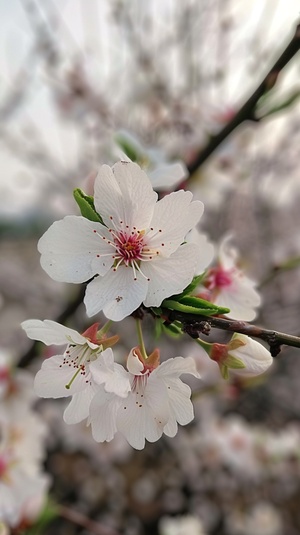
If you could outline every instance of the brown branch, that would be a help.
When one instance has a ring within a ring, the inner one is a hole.
[[[68,507],[61,505],[60,504],[57,508],[58,515],[73,523],[86,529],[89,534],[94,535],[121,535],[111,528],[106,527],[101,524],[90,519],[85,515]]]
[[[65,308],[58,316],[54,321],[58,323],[64,324],[74,314],[78,308],[82,303],[84,296],[86,286],[87,285],[83,284],[75,298],[72,301],[68,302]],[[39,347],[42,342],[36,341],[31,344],[29,349],[21,356],[17,364],[18,368],[25,368],[38,356],[39,352]]]
[[[239,125],[248,120],[256,121],[258,120],[255,116],[255,110],[258,100],[266,93],[273,88],[281,71],[291,60],[300,49],[300,22],[296,28],[295,34],[294,35],[279,58],[274,64],[263,80],[246,102],[223,129],[217,135],[212,137],[206,146],[201,150],[196,158],[187,167],[191,176],[212,154],[219,146]]]
[[[281,349],[281,345],[285,345],[300,348],[300,337],[272,330],[264,329],[258,326],[242,321],[233,320],[220,317],[210,317],[183,313],[177,311],[163,310],[163,319],[164,317],[169,324],[176,320],[181,322],[183,325],[183,331],[190,335],[193,338],[198,337],[201,333],[208,334],[211,328],[215,328],[231,332],[235,332],[247,335],[251,337],[258,338],[268,343],[270,347],[271,355],[274,357],[278,355]]]

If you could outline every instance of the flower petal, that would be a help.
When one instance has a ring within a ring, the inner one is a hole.
[[[101,254],[110,253],[113,255],[112,247],[105,243],[99,235],[104,235],[109,238],[110,236],[106,228],[99,223],[93,222],[81,216],[68,216],[61,220],[53,223],[50,227],[40,239],[38,243],[38,249],[41,254],[41,265],[51,278],[58,281],[76,283],[84,282],[96,274],[104,275],[113,263],[112,256],[98,258],[99,250],[101,247]]]
[[[151,262],[143,263],[142,268],[145,275],[150,279],[146,298],[144,301],[145,306],[159,306],[164,299],[172,295],[178,294],[186,288],[193,278],[197,264],[199,260],[199,252],[197,247],[193,244],[184,244],[168,258],[164,258],[159,256]]]
[[[245,335],[237,333],[233,335],[232,340],[240,340],[245,344],[237,349],[231,350],[228,352],[235,357],[241,359],[245,365],[245,368],[234,370],[229,370],[234,374],[242,376],[255,376],[263,373],[270,367],[273,362],[273,359],[270,353],[262,344]]]
[[[132,447],[139,450],[144,448],[146,439],[151,442],[158,440],[162,434],[164,425],[168,422],[169,412],[167,390],[161,380],[150,381],[150,376],[142,398],[140,394],[134,392],[127,397],[123,402],[118,412],[116,421],[117,429],[121,432]]]
[[[261,300],[260,296],[253,286],[254,286],[254,282],[240,272],[232,275],[233,279],[230,286],[222,288],[214,300],[215,304],[222,307],[226,307],[230,309],[229,313],[224,315],[230,318],[245,321],[251,321],[256,317],[257,313],[255,309],[260,305]]]
[[[98,384],[104,384],[105,391],[108,392],[113,393],[121,397],[126,397],[131,388],[128,372],[120,365],[114,362],[112,349],[108,348],[101,354],[99,358],[90,364],[90,370],[94,381]]]
[[[126,162],[122,161],[114,165],[112,169],[106,165],[101,167],[95,182],[95,206],[97,210],[101,215],[105,224],[110,228],[113,224],[116,229],[123,230],[127,224],[130,229],[134,226],[141,230],[149,226],[157,197],[146,174],[142,171],[138,165],[132,162]]]
[[[192,193],[181,190],[170,194],[164,197],[156,203],[153,214],[153,218],[151,224],[154,230],[147,235],[149,240],[149,246],[161,250],[164,255],[169,255],[175,251],[181,245],[186,235],[199,221],[203,213],[204,207],[202,201],[196,201],[192,202]],[[157,236],[150,237],[155,234]],[[158,233],[158,230],[163,231]],[[164,243],[163,247],[160,245]]]
[[[42,320],[33,319],[24,321],[21,325],[30,339],[37,340],[42,342],[47,345],[59,345],[68,344],[71,342],[81,345],[87,343],[86,338],[78,333],[78,332],[54,321],[48,320],[40,321]]]
[[[157,164],[154,170],[148,172],[149,178],[151,182],[153,188],[158,191],[168,191],[173,189],[181,183],[188,176],[188,172],[186,167],[182,161],[178,161],[170,164]]]
[[[138,271],[136,274],[137,280],[134,280],[134,275],[131,267],[119,266],[116,271],[111,270],[102,278],[98,277],[91,281],[87,287],[84,301],[88,316],[92,316],[102,310],[106,317],[114,321],[120,321],[137,309],[144,299],[146,295],[148,286],[148,281]]]
[[[178,378],[182,374],[190,374],[197,378],[201,378],[201,376],[197,370],[195,360],[191,357],[185,357],[187,358],[179,357],[175,357],[166,360],[157,368],[153,371],[153,374],[165,380],[169,379],[170,377],[174,378]]]
[[[81,422],[89,416],[89,410],[91,402],[93,398],[97,391],[97,386],[90,382],[85,389],[73,395],[71,401],[67,407],[64,412],[63,418],[66,424],[75,424]]]
[[[104,387],[100,386],[97,393],[93,398],[90,407],[89,423],[91,424],[93,438],[98,442],[111,441],[117,431],[116,422],[116,416],[120,406],[123,402],[122,398],[117,397],[113,394],[105,392]]]
[[[83,390],[87,387],[86,378],[84,374],[79,373],[68,389],[66,385],[70,383],[77,370],[67,364],[63,364],[63,355],[58,355],[47,359],[43,362],[41,370],[39,370],[35,378],[34,385],[34,389],[37,395],[43,398],[54,398],[67,397]]]

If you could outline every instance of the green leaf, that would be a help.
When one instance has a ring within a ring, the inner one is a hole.
[[[92,221],[99,222],[104,224],[102,219],[100,215],[96,211],[94,204],[94,200],[92,196],[86,195],[80,188],[76,188],[73,192],[73,196],[79,207],[82,216]]]
[[[161,307],[150,307],[150,310],[156,315],[154,316],[159,316],[159,318],[162,314],[162,310]]]
[[[267,107],[268,101],[270,98],[269,94],[266,94],[266,99],[260,100],[258,104],[259,106],[257,111],[257,115],[259,119],[263,119],[268,116],[272,115],[281,111],[291,106],[299,99],[300,95],[300,89],[296,89],[293,93],[284,96],[282,100],[276,103],[269,109],[264,112],[262,106],[262,104]]]
[[[216,314],[225,314],[231,311],[230,310],[230,309],[224,307],[220,307],[215,304],[211,302],[195,296],[185,296],[180,299],[180,303],[184,304],[188,306],[192,306],[196,308],[203,308],[209,310],[217,310]]]
[[[177,311],[189,314],[195,314],[207,316],[219,314],[217,307],[213,308],[201,308],[197,306],[186,305],[181,302],[168,299],[163,301],[162,306],[165,308],[172,310],[177,310]]]

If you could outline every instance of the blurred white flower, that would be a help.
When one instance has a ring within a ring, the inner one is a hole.
[[[64,412],[64,420],[68,423],[78,423],[88,416],[90,403],[97,389],[90,372],[90,363],[96,359],[100,358],[98,383],[105,383],[105,387],[109,393],[116,388],[118,395],[125,396],[130,389],[129,381],[122,372],[123,368],[114,362],[112,349],[108,347],[104,350],[105,344],[113,344],[115,337],[106,340],[97,337],[99,323],[95,323],[83,334],[50,320],[28,320],[22,323],[22,327],[26,332],[29,338],[41,341],[47,345],[57,345],[68,344],[64,353],[47,359],[43,362],[41,370],[36,374],[34,386],[35,392],[41,397],[46,397],[56,398],[72,396],[72,400]],[[118,367],[118,383],[115,378],[114,371]],[[113,382],[110,380],[114,377]]]
[[[122,130],[116,133],[115,138],[117,145],[115,151],[117,158],[126,161],[131,161],[134,154],[134,159],[147,173],[153,188],[158,191],[168,191],[173,190],[185,180],[188,176],[188,171],[186,166],[183,161],[177,161],[169,162],[164,151],[156,148],[147,148],[142,144],[138,138],[126,130]]]
[[[41,254],[41,265],[54,280],[76,283],[82,282],[94,277],[88,285],[84,299],[88,315],[92,316],[102,310],[107,317],[118,322],[129,315],[143,303],[147,306],[159,306],[164,298],[182,291],[192,281],[201,251],[193,244],[182,244],[185,236],[198,222],[203,212],[203,205],[200,201],[192,202],[191,192],[179,191],[168,195],[156,203],[157,197],[147,176],[138,165],[130,162],[120,162],[111,167],[103,165],[95,181],[95,206],[105,225],[79,216],[70,216],[54,223],[40,239],[38,247]]]
[[[162,517],[159,523],[159,534],[162,535],[206,535],[201,521],[198,517],[191,515],[187,515],[183,516],[170,517],[166,516]]]
[[[187,425],[194,417],[193,407],[190,399],[191,389],[179,379],[180,375],[185,373],[200,377],[196,369],[194,360],[190,357],[186,358],[178,357],[169,359],[160,365],[158,351],[153,352],[147,360],[143,359],[137,347],[130,352],[127,363],[128,370],[127,374],[131,385],[131,390],[127,398],[123,399],[116,395],[106,393],[104,388],[99,389],[92,401],[90,408],[90,421],[94,439],[99,442],[112,440],[116,432],[120,431],[134,448],[143,449],[145,445],[145,439],[151,442],[157,441],[164,433],[168,436],[173,437],[177,434],[178,424]],[[98,376],[98,362],[94,361],[91,365],[91,372],[96,383]]]
[[[230,309],[230,313],[224,315],[234,319],[248,321],[252,321],[256,315],[256,309],[260,304],[261,300],[260,296],[255,288],[256,283],[245,275],[242,270],[238,267],[237,262],[238,255],[236,249],[229,246],[230,236],[226,236],[223,240],[220,245],[218,256],[218,265],[209,269],[204,282],[205,286],[209,292],[209,297],[212,302],[222,307],[226,307]]]

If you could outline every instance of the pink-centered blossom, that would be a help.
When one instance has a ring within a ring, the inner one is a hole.
[[[193,407],[190,399],[191,391],[190,387],[181,381],[180,376],[185,373],[201,378],[196,369],[194,360],[190,357],[185,358],[179,357],[169,359],[159,365],[159,354],[157,349],[146,361],[141,355],[139,349],[135,348],[130,352],[127,362],[127,374],[130,384],[130,391],[127,397],[123,399],[113,393],[109,394],[102,388],[98,390],[91,403],[89,420],[91,424],[93,437],[97,442],[111,441],[117,431],[121,432],[131,446],[137,449],[144,449],[145,441],[154,442],[160,438],[163,433],[170,437],[175,437],[179,425],[187,425],[194,417]],[[99,372],[98,361],[91,363],[91,371],[94,381],[98,381]]]
[[[158,201],[147,176],[136,163],[128,162],[119,162],[111,168],[106,165],[102,166],[95,180],[94,193],[94,204],[104,223],[94,222],[80,216],[68,216],[52,225],[39,241],[38,248],[41,254],[41,264],[45,271],[55,280],[74,283],[79,283],[93,279],[88,284],[84,301],[88,315],[92,316],[102,310],[107,317],[117,322],[129,315],[143,303],[146,307],[159,306],[164,299],[174,294],[180,293],[191,281],[200,260],[203,256],[202,272],[206,266],[206,254],[193,243],[183,243],[186,235],[198,222],[203,212],[203,204],[199,201],[192,202],[192,193],[182,190],[170,194]]]
[[[77,423],[88,417],[90,403],[98,387],[93,380],[90,370],[91,363],[98,359],[98,383],[105,384],[105,388],[108,392],[115,391],[121,396],[126,396],[131,387],[122,366],[114,362],[113,352],[110,346],[118,340],[117,336],[108,339],[97,337],[99,323],[92,325],[88,330],[81,334],[74,330],[50,320],[28,320],[22,323],[22,327],[26,332],[29,338],[41,341],[47,345],[67,345],[64,352],[44,360],[42,367],[35,377],[34,388],[37,395],[44,398],[58,398],[72,396],[71,401],[64,413],[64,419],[66,423]],[[118,374],[114,375],[117,369]]]
[[[229,308],[230,312],[225,315],[233,319],[248,321],[252,321],[256,315],[256,308],[260,305],[261,299],[255,287],[256,283],[245,275],[243,271],[237,266],[238,255],[236,250],[230,246],[229,242],[231,238],[228,235],[222,242],[219,249],[218,260],[217,265],[208,270],[204,282],[206,289],[200,294],[203,298],[208,299],[219,306]]]

